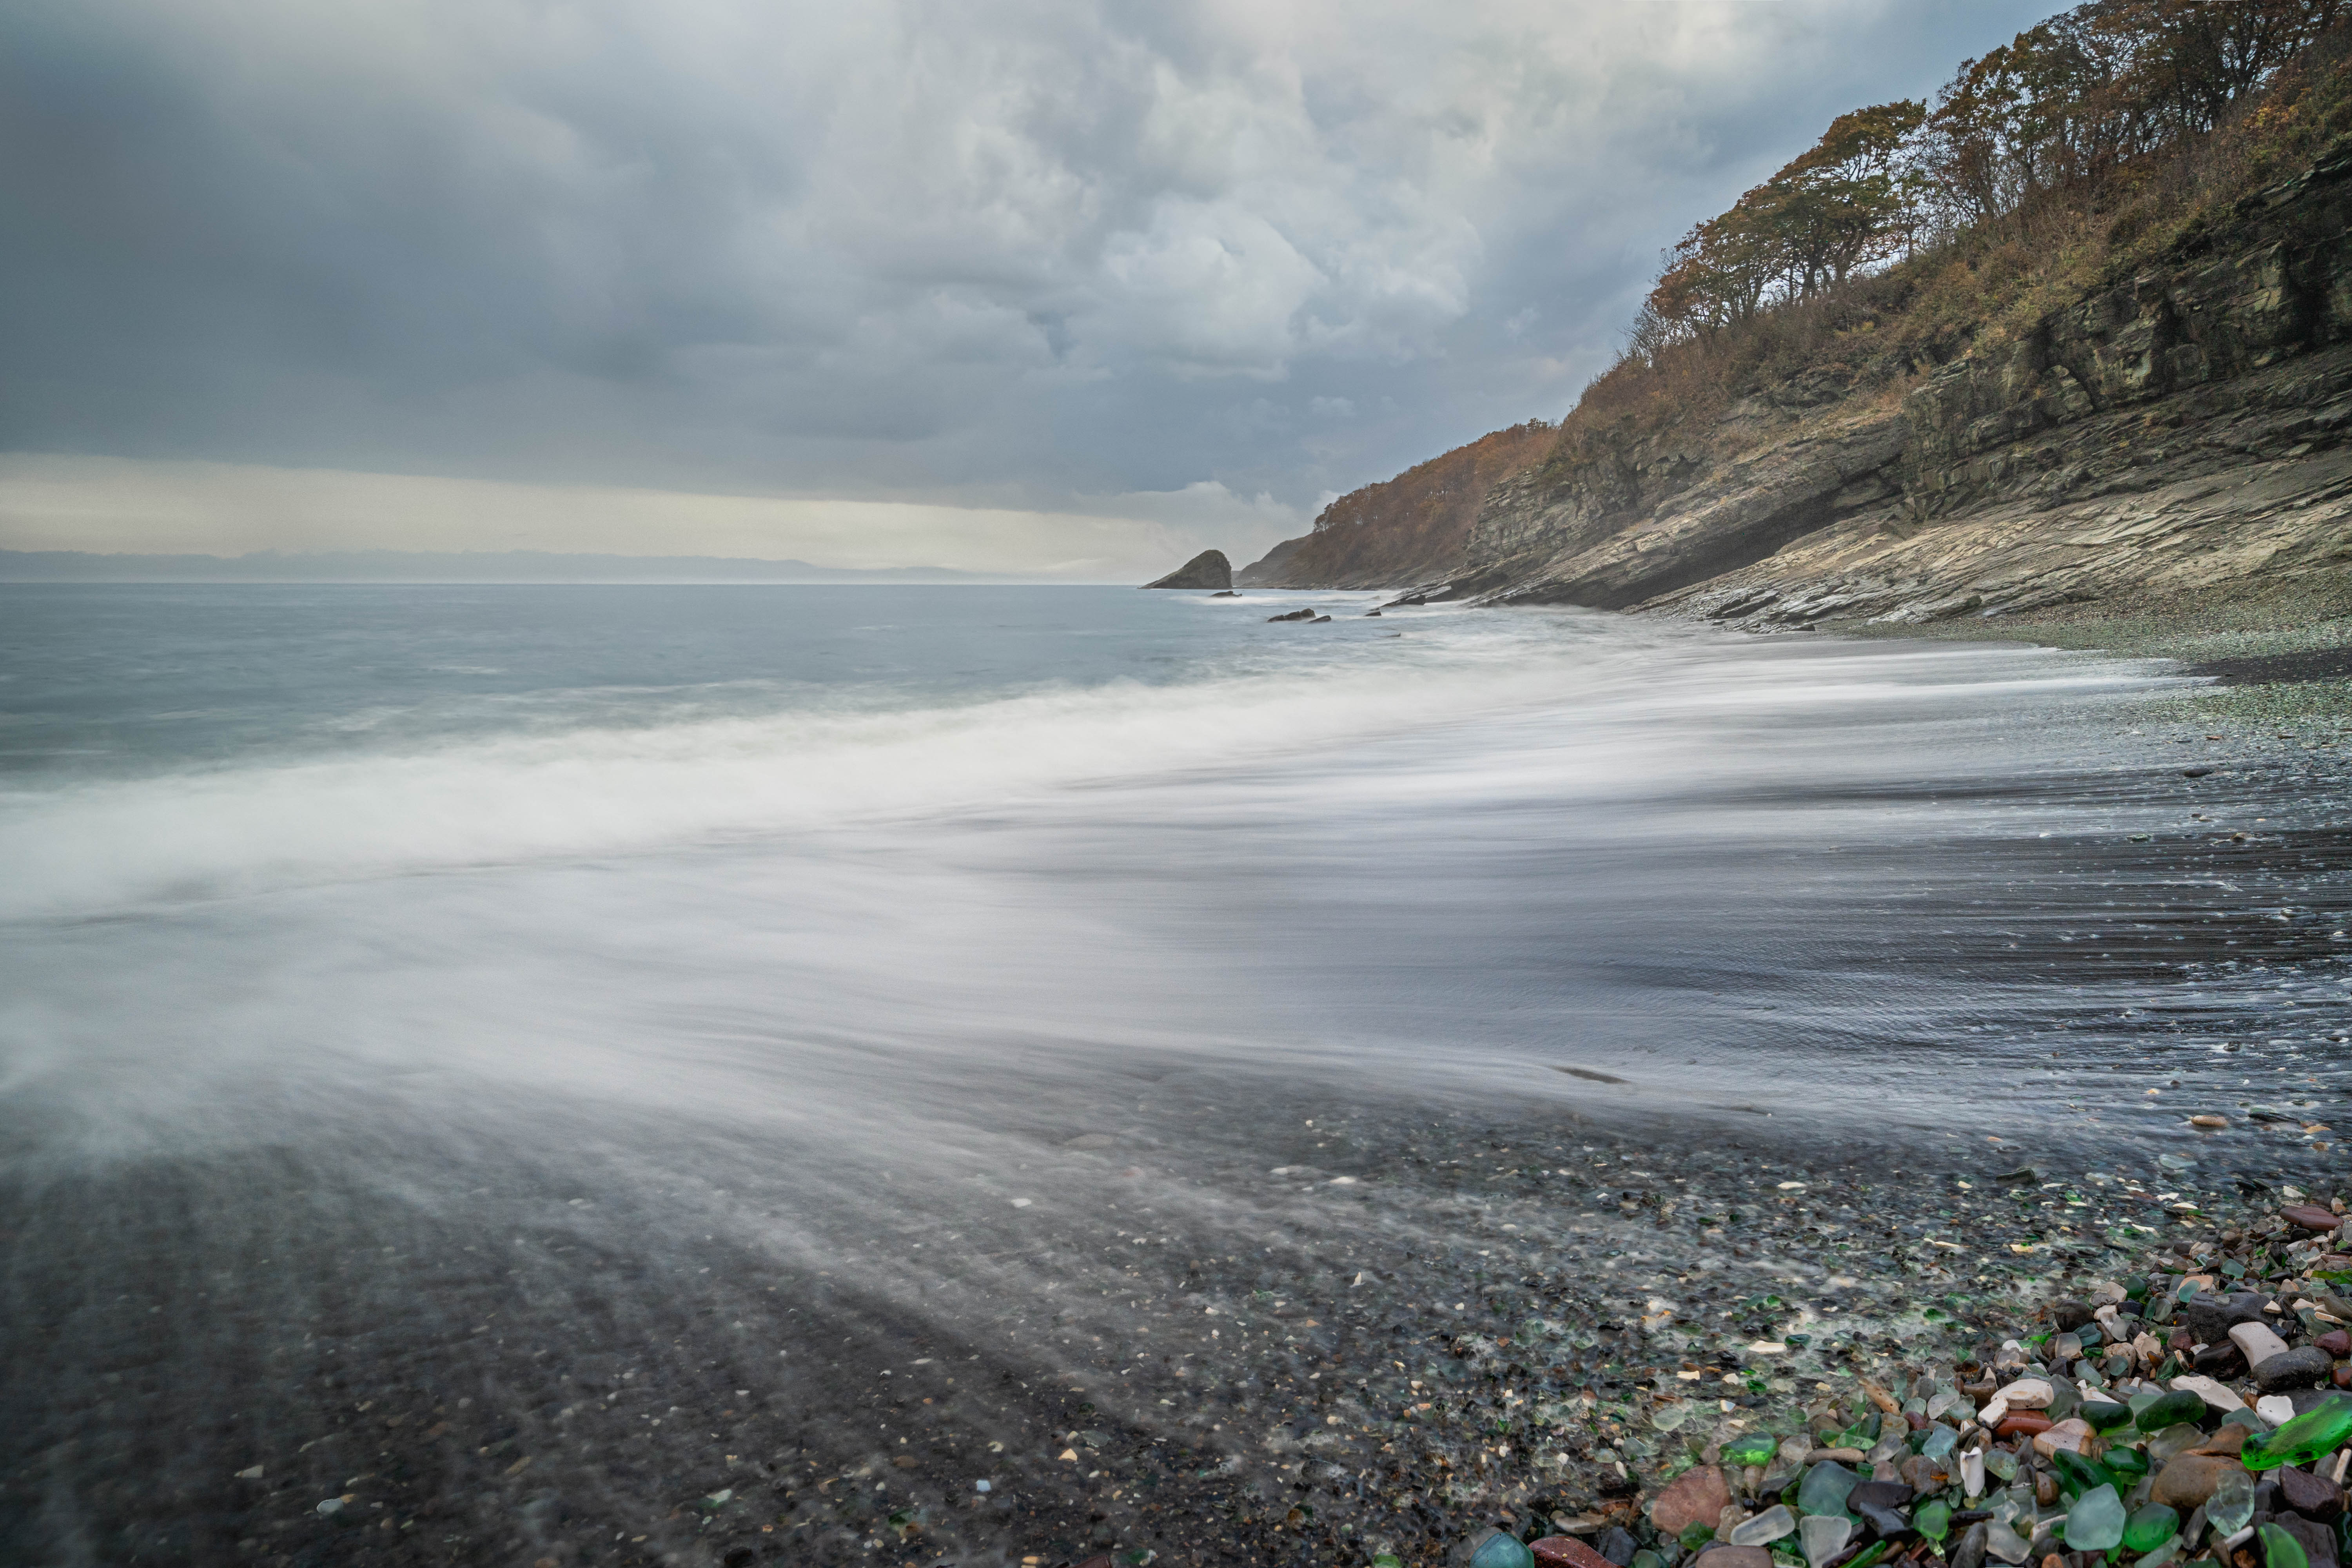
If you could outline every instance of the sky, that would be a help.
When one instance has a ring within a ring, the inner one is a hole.
[[[1559,416],[1610,359],[1665,246],[1809,144],[1837,112],[1933,88],[2049,8],[1994,0],[12,0],[0,30],[0,549],[194,552],[367,548],[746,555],[1124,581],[1214,544],[1241,563],[1307,526],[1328,500],[1506,424]]]

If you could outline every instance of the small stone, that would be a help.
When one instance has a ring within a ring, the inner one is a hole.
[[[2264,1358],[2254,1366],[2254,1380],[2265,1394],[2276,1394],[2291,1389],[2313,1386],[2326,1379],[2333,1367],[2333,1359],[2326,1351],[2315,1344],[2294,1349],[2284,1349],[2278,1353]]]
[[[1526,1544],[1529,1552],[1533,1552],[1538,1563],[1549,1563],[1554,1568],[1616,1568],[1616,1564],[1571,1535],[1546,1535],[1542,1540],[1533,1540]]]
[[[2127,1514],[2113,1486],[2103,1484],[2086,1490],[2074,1503],[2065,1518],[2063,1532],[2066,1545],[2072,1551],[2105,1551],[2121,1544]]]
[[[1601,1537],[1598,1549],[1605,1560],[1622,1568],[1631,1563],[1637,1553],[1638,1544],[1631,1533],[1622,1527],[1612,1526]]]
[[[236,1472],[236,1479],[247,1480],[257,1480],[262,1479],[264,1472],[263,1466],[256,1465],[246,1469]]]
[[[2249,1428],[2242,1425],[2225,1424],[2190,1450],[2202,1455],[2235,1458],[2239,1456],[2250,1434]]]
[[[1997,1391],[1994,1397],[2011,1411],[2045,1409],[2055,1396],[2053,1384],[2045,1379],[2032,1377],[2016,1379]]]
[[[2343,1513],[2345,1496],[2340,1488],[2308,1471],[2284,1466],[2271,1474],[2278,1484],[2281,1500],[2294,1511],[2322,1521],[2333,1521]]]
[[[2052,1302],[2049,1310],[2055,1325],[2062,1331],[2078,1330],[2094,1320],[2095,1310],[2088,1302],[2071,1299],[2063,1299]]]
[[[2273,1357],[2287,1352],[2288,1347],[2277,1334],[2260,1323],[2247,1322],[2233,1325],[2228,1331],[2230,1340],[2237,1346],[2250,1368],[2259,1370],[2263,1363]]]
[[[1778,1504],[1733,1527],[1726,1538],[1732,1546],[1762,1546],[1790,1534],[1796,1528],[1795,1517],[1785,1505]]]
[[[2328,1353],[2331,1357],[2341,1358],[2352,1355],[2352,1333],[2343,1329],[2337,1329],[2320,1335],[2312,1342],[2314,1345]]]
[[[2284,1394],[2264,1394],[2256,1400],[2254,1409],[2256,1415],[2265,1426],[2273,1427],[2281,1426],[2294,1417],[2295,1411],[2292,1398]]]
[[[1801,1520],[1798,1528],[1801,1544],[1811,1568],[1824,1568],[1843,1552],[1853,1534],[1853,1521],[1840,1515],[1811,1515]]]
[[[1723,1510],[1732,1500],[1721,1468],[1704,1464],[1686,1472],[1661,1491],[1652,1504],[1652,1522],[1663,1536],[1676,1537],[1692,1524],[1703,1524],[1711,1529],[1717,1525]]]
[[[1988,1552],[1989,1521],[1980,1521],[1967,1529],[1954,1545],[1948,1562],[1951,1568],[1981,1568]]]
[[[1772,1558],[1769,1550],[1761,1546],[1739,1546],[1726,1544],[1715,1544],[1703,1551],[1693,1562],[1704,1568],[1772,1568]]]
[[[1533,1542],[1528,1544],[1535,1563],[1555,1568],[1615,1568],[1606,1559],[1583,1542],[1570,1536],[1549,1536]]]
[[[2246,1472],[2234,1458],[2189,1453],[2173,1459],[2158,1473],[2151,1489],[2151,1500],[2179,1510],[2190,1510],[2207,1504],[2226,1479],[2244,1477]]]
[[[2281,1217],[2296,1226],[2316,1232],[2332,1232],[2341,1225],[2343,1217],[2319,1205],[2290,1205],[2278,1211]]]
[[[2081,1454],[2094,1436],[2087,1423],[2078,1418],[2069,1418],[2033,1436],[2032,1445],[2037,1453],[2046,1458],[2062,1449]]]

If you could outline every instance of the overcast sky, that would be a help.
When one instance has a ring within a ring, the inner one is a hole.
[[[1506,0],[11,0],[0,31],[0,547],[222,550],[339,545],[792,555],[832,564],[942,564],[1116,577],[1199,543],[1247,557],[1307,523],[1324,500],[1505,424],[1560,415],[1608,358],[1664,246],[1796,152],[1843,109],[1932,89],[1958,63],[2044,14],[2046,5],[1906,0],[1651,4]],[[751,498],[725,522],[669,493]],[[611,491],[575,531],[561,498]]]

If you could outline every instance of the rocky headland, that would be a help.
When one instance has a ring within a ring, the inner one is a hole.
[[[1976,237],[1786,307],[1770,329],[1753,323],[1622,363],[1560,426],[1518,426],[1334,503],[1311,533],[1243,572],[1241,581],[1274,586],[1397,588],[1412,602],[1573,605],[1673,614],[1753,630],[1998,627],[2009,637],[2057,610],[2081,633],[2104,610],[2170,616],[2235,605],[2234,630],[2263,627],[2265,600],[2302,605],[2290,643],[2246,651],[2297,654],[2347,641],[2352,519],[2352,142],[2345,49],[2323,38],[2291,98],[2271,118],[2305,121],[2291,153],[2203,168],[2204,195],[2159,205],[2100,190],[2078,196],[2039,260],[2030,240]],[[1453,533],[1430,525],[1432,491],[1467,521]],[[1732,366],[1739,332],[1779,336]]]

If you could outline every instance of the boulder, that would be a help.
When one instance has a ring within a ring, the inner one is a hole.
[[[1230,560],[1220,551],[1213,549],[1199,553],[1176,571],[1145,586],[1149,589],[1205,589],[1228,590],[1233,587],[1233,574]]]

